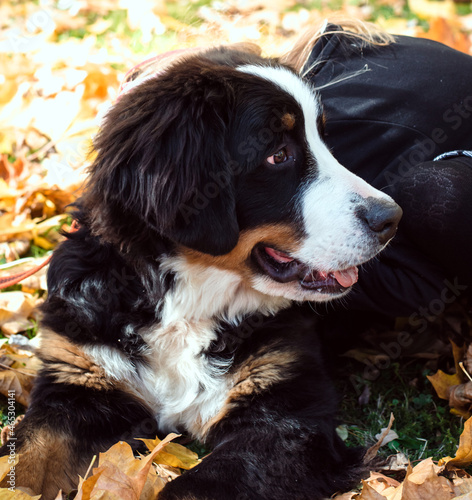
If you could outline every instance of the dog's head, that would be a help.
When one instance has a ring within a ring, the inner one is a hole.
[[[137,241],[165,240],[188,261],[197,265],[214,266],[234,272],[261,293],[298,300],[326,300],[343,294],[357,281],[357,267],[377,254],[395,234],[401,211],[391,198],[375,189],[341,166],[323,143],[323,116],[319,99],[315,91],[289,68],[254,54],[236,50],[214,49],[181,58],[153,77],[149,78],[122,95],[108,114],[96,142],[97,157],[91,169],[86,199],[93,232],[106,240],[129,248]]]

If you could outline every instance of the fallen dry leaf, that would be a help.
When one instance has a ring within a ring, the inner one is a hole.
[[[459,496],[457,497],[460,498],[467,497],[467,495],[472,495],[472,478],[468,477],[465,478],[458,478],[454,480],[454,493]]]
[[[432,459],[429,458],[422,461],[413,468],[409,465],[405,479],[401,484],[397,483],[391,483],[386,479],[382,481],[379,477],[374,476],[363,482],[363,489],[358,500],[452,500],[455,496],[453,482],[442,476],[438,475],[442,469],[433,463]]]
[[[13,319],[23,318],[27,319],[31,314],[35,308],[37,300],[32,295],[19,291],[13,291],[9,292],[4,292],[0,294],[0,326]]]
[[[381,494],[369,483],[365,481],[362,481],[363,487],[362,491],[359,497],[357,498],[360,500],[385,500],[385,496]]]
[[[384,430],[378,439],[377,443],[376,443],[368,449],[364,457],[364,463],[368,463],[375,457],[383,442],[386,437],[389,433],[395,419],[393,413],[391,413],[389,422],[388,426]]]
[[[5,370],[0,370],[0,393],[6,397],[13,391],[15,395],[15,401],[25,407],[27,407],[29,403],[29,398],[33,383],[34,376],[27,375],[18,370],[15,370],[10,368]]]
[[[458,449],[454,458],[448,457],[443,458],[439,463],[441,465],[445,465],[447,470],[453,467],[462,468],[469,466],[472,462],[472,418],[469,418],[464,425],[464,429],[460,437],[459,445]]]
[[[452,411],[466,418],[471,416],[469,409],[467,407],[467,401],[464,399],[465,395],[463,390],[459,395],[463,396],[463,398],[455,397],[454,394],[457,390],[457,386],[468,382],[468,379],[460,365],[466,356],[467,349],[465,345],[460,347],[455,344],[451,341],[455,366],[455,374],[445,374],[442,370],[438,370],[434,375],[426,377],[432,384],[438,396],[442,399],[449,401]],[[472,404],[472,399],[468,405]]]
[[[159,464],[166,465],[177,468],[181,468],[187,470],[192,468],[201,462],[196,453],[177,443],[169,443],[155,456],[154,461]],[[149,450],[153,450],[163,442],[157,438],[153,440],[149,439],[141,439],[145,444]]]
[[[23,351],[7,344],[4,344],[0,351],[0,394],[3,394],[7,399],[10,395],[11,391],[14,391],[14,396],[15,402],[27,407],[29,403],[29,397],[37,371],[40,365],[39,360],[30,352]]]
[[[432,462],[432,458],[427,458],[413,468],[409,467],[403,486],[402,500],[449,500],[455,497],[453,490],[452,483],[446,478],[438,475],[440,468]]]
[[[170,434],[164,440],[160,441],[147,457],[135,458],[130,445],[124,442],[120,442],[111,447],[107,452],[99,454],[99,467],[93,470],[93,476],[80,482],[76,500],[97,500],[103,498],[115,498],[121,500],[154,500],[161,489],[167,484],[167,480],[159,476],[153,467],[152,463],[155,458],[171,440],[176,438],[177,434]]]

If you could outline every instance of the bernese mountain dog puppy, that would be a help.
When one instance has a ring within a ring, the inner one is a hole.
[[[95,455],[122,439],[138,447],[136,439],[181,430],[207,444],[213,452],[197,466],[166,486],[158,496],[159,500],[316,500],[354,485],[363,469],[361,450],[347,448],[335,431],[336,398],[321,359],[313,321],[297,304],[303,301],[327,301],[344,296],[357,281],[357,268],[380,252],[394,235],[402,212],[393,200],[340,166],[323,142],[323,114],[317,93],[290,68],[245,50],[218,48],[183,55],[123,93],[106,116],[95,142],[96,155],[83,196],[78,200],[75,215],[79,228],[55,251],[48,274],[49,295],[44,307],[43,331],[39,356],[43,362],[26,415],[16,428],[16,486],[28,487],[47,500],[74,489]]]

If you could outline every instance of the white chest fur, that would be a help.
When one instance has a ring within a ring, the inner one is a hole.
[[[141,332],[143,339],[148,344],[142,362],[133,364],[122,352],[115,348],[101,345],[88,347],[84,349],[93,360],[105,369],[107,376],[123,385],[146,404],[153,412],[161,429],[168,432],[177,430],[182,427],[195,436],[199,437],[202,426],[218,413],[224,404],[230,384],[230,378],[226,375],[231,362],[218,362],[204,355],[204,351],[208,348],[217,335],[213,329],[213,323],[209,321],[189,322],[181,319],[166,326],[160,324]]]
[[[225,375],[232,361],[218,363],[203,354],[217,336],[210,321],[189,322],[185,320],[180,320],[147,332],[142,335],[149,347],[146,357],[147,364],[139,367],[139,377],[144,386],[148,401],[154,400],[159,425],[163,430],[170,431],[182,426],[197,437],[201,426],[217,414],[224,404],[230,383],[229,377]]]
[[[161,319],[159,323],[139,332],[147,345],[143,362],[134,365],[120,350],[105,346],[95,346],[87,348],[88,354],[105,369],[107,375],[125,385],[148,405],[155,414],[160,428],[164,431],[171,431],[182,427],[198,438],[202,427],[222,409],[232,382],[227,372],[233,360],[219,361],[205,355],[206,351],[217,337],[217,326],[220,319],[235,324],[245,315],[257,312],[267,315],[274,313],[289,303],[286,299],[265,295],[243,285],[240,278],[235,274],[214,268],[190,265],[182,258],[173,258],[162,264],[162,269],[174,272],[176,276],[175,287],[164,296]]]

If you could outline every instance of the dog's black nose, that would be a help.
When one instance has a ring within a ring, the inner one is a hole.
[[[398,224],[402,216],[402,210],[397,204],[392,201],[382,200],[374,200],[372,198],[367,199],[368,203],[359,214],[360,218],[363,219],[371,231],[377,235],[380,244],[385,244],[394,236],[397,230]]]

